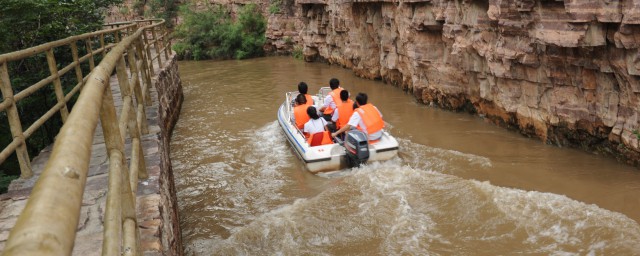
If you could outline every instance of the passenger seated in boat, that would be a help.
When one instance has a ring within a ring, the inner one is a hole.
[[[333,90],[325,98],[322,107],[318,110],[323,113],[323,116],[327,122],[331,120],[331,116],[336,108],[340,105],[341,101],[340,100],[340,92],[344,89],[340,87],[340,83],[338,79],[332,78],[329,82],[330,88]]]
[[[307,113],[307,109],[310,105],[307,104],[307,100],[304,94],[298,94],[295,100],[295,105],[293,109],[296,126],[299,128],[297,129],[303,129],[305,124],[309,121],[310,117]]]
[[[316,146],[321,145],[332,144],[333,142],[329,133],[326,126],[327,122],[324,118],[320,118],[317,111],[315,107],[311,106],[307,108],[307,113],[310,119],[304,126],[304,132],[309,134],[308,142],[310,146]]]
[[[308,87],[306,83],[304,82],[300,82],[298,85],[298,92],[306,97],[306,102],[307,104],[312,106],[314,102],[312,96],[308,94]]]
[[[342,90],[340,93],[341,104],[334,112],[331,119],[335,124],[336,130],[345,126],[348,122],[354,111],[354,103],[349,97],[349,92],[346,90]],[[330,131],[336,131],[331,128]]]
[[[354,110],[347,124],[334,133],[331,134],[332,138],[355,127],[367,134],[369,142],[377,142],[382,136],[382,128],[384,127],[384,123],[381,112],[376,107],[369,103],[367,103],[368,97],[366,93],[359,93],[356,97],[356,104],[358,108]]]

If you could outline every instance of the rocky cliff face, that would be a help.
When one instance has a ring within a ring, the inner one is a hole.
[[[305,60],[322,60],[352,69],[359,76],[382,80],[413,92],[419,101],[448,109],[471,111],[483,116],[502,126],[518,129],[524,134],[538,137],[548,143],[581,147],[585,149],[611,153],[636,166],[640,165],[640,149],[638,143],[640,97],[640,1],[560,0],[410,0],[401,2],[386,0],[296,0],[294,15],[270,15],[268,36],[273,50],[288,50],[284,37],[302,47]]]

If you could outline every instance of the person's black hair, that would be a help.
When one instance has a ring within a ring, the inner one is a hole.
[[[356,97],[356,102],[361,105],[363,105],[367,104],[367,100],[368,98],[367,94],[363,93],[359,93]]]
[[[336,78],[331,78],[329,82],[330,87],[333,91],[333,89],[337,89],[339,87],[340,83],[338,79]]]
[[[310,105],[307,109],[307,113],[311,119],[312,119],[316,120],[320,118],[315,107],[311,106]]]
[[[349,97],[349,92],[346,90],[342,90],[340,93],[340,99],[343,101],[347,101]]]
[[[306,83],[304,82],[300,82],[298,85],[298,90],[300,94],[307,94],[308,91],[308,87]]]
[[[297,104],[302,105],[307,103],[306,96],[303,94],[298,94],[295,100]]]

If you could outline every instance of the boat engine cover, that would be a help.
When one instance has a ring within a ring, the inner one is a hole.
[[[346,151],[347,162],[350,167],[356,167],[363,163],[367,161],[369,157],[369,151],[367,135],[363,132],[358,130],[354,130],[347,132],[344,144]]]

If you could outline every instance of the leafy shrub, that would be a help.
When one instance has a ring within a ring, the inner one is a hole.
[[[270,3],[269,10],[268,8],[270,14],[275,14],[281,12],[281,10],[280,6],[282,5],[282,1],[280,0],[272,0],[271,5]]]
[[[177,53],[180,58],[197,60],[206,59],[228,59],[232,58],[241,59],[260,56],[264,55],[263,46],[265,42],[265,37],[266,21],[255,4],[250,4],[243,7],[239,13],[236,21],[232,21],[229,9],[219,5],[209,7],[208,10],[197,12],[192,10],[190,6],[186,5],[182,6],[180,10],[184,18],[184,23],[178,26],[174,35],[180,41],[174,44],[173,50]]]
[[[293,48],[292,54],[294,58],[299,60],[303,59],[303,51],[301,47],[297,46]]]
[[[8,187],[12,180],[19,178],[17,177],[19,176],[11,175],[5,175],[4,172],[0,172],[0,193],[6,193],[8,189]]]

